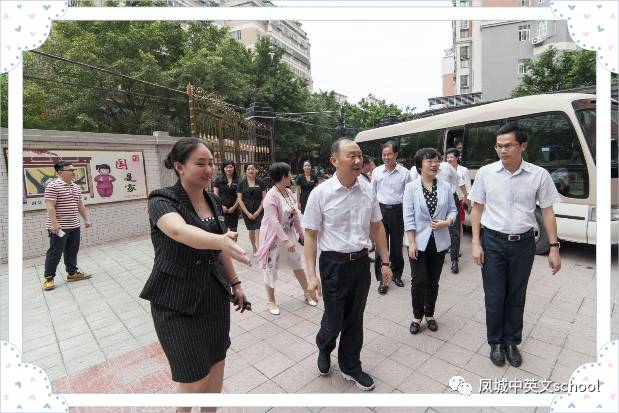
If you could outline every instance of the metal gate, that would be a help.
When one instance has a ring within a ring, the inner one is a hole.
[[[192,136],[206,141],[213,150],[214,162],[219,171],[224,160],[234,160],[238,176],[243,176],[246,165],[252,162],[258,170],[258,177],[268,180],[268,171],[271,163],[272,137],[272,127],[266,123],[259,122],[253,119],[246,119],[229,105],[203,89],[189,84],[186,89],[189,100],[190,121]]]

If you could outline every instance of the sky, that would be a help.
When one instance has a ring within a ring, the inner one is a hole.
[[[441,62],[445,50],[452,46],[451,23],[447,21],[427,22],[345,21],[341,22],[323,21],[301,21],[303,28],[307,33],[311,46],[310,50],[314,91],[334,91],[347,96],[350,103],[354,103],[371,93],[377,98],[398,105],[402,110],[409,106],[419,112],[428,109],[428,98],[442,95]],[[308,2],[274,1],[278,6],[297,5]],[[431,2],[391,2],[399,6],[409,3],[417,5],[427,5]],[[345,5],[357,4],[370,7],[374,2],[349,2]],[[451,1],[445,2],[432,2],[431,5],[444,5],[451,6]],[[324,6],[324,2],[311,2]]]

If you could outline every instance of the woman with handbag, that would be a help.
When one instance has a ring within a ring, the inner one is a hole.
[[[301,256],[294,245],[303,244],[303,232],[300,225],[300,211],[296,208],[293,195],[289,188],[292,180],[291,169],[287,163],[279,162],[271,165],[270,170],[270,176],[274,185],[267,193],[264,199],[264,214],[260,234],[260,247],[256,255],[264,270],[264,279],[267,296],[267,308],[271,314],[278,315],[280,311],[275,299],[275,285],[277,281],[279,266],[282,260],[286,259],[304,292],[306,303],[312,306],[317,306],[316,300],[307,290],[307,279],[301,263]]]
[[[165,160],[166,168],[173,169],[179,179],[174,186],[162,188],[149,193],[148,211],[155,257],[152,271],[139,297],[150,301],[155,330],[170,365],[173,380],[178,383],[177,393],[221,393],[226,353],[230,345],[230,301],[241,311],[250,308],[232,263],[233,259],[248,265],[250,260],[236,243],[237,233],[227,231],[219,198],[205,191],[213,175],[213,154],[202,140],[191,138],[182,138],[175,144]],[[191,412],[190,407],[179,407],[177,411]]]
[[[450,184],[436,179],[440,163],[439,153],[434,148],[422,148],[415,153],[414,160],[414,167],[420,175],[420,179],[416,179],[406,185],[403,200],[403,209],[404,227],[408,241],[409,258],[412,276],[411,289],[412,304],[414,317],[409,329],[411,334],[416,334],[420,331],[422,319],[425,315],[428,328],[432,331],[436,331],[438,327],[434,314],[439,288],[439,281],[445,255],[451,244],[451,239],[448,228],[455,221],[457,210]]]

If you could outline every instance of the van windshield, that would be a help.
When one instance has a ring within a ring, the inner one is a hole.
[[[573,101],[574,108],[586,141],[592,156],[595,162],[596,150],[596,101],[592,99]],[[611,162],[611,177],[617,178],[618,158],[618,107],[617,103],[613,102],[611,108],[611,140],[610,144]]]

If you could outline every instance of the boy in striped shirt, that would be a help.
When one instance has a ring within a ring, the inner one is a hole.
[[[46,203],[47,214],[46,225],[50,239],[50,247],[46,254],[44,278],[43,286],[44,290],[50,290],[54,288],[54,279],[57,267],[63,254],[67,273],[67,282],[75,281],[92,278],[92,275],[79,271],[77,265],[77,258],[80,242],[80,222],[78,214],[82,216],[86,228],[91,226],[87,212],[81,196],[81,189],[79,185],[73,182],[76,170],[70,162],[60,161],[54,165],[58,178],[46,185],[44,198]]]

